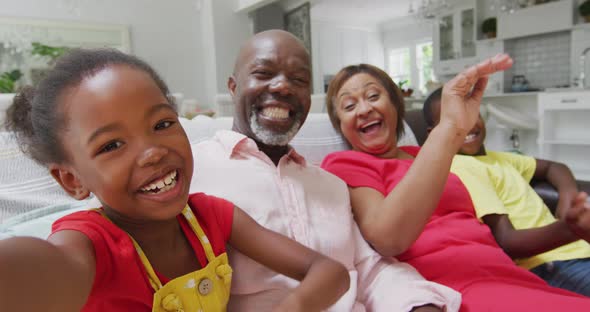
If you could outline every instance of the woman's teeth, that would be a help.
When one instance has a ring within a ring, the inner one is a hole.
[[[364,133],[366,133],[370,131],[372,129],[377,128],[374,126],[378,126],[380,125],[380,121],[375,121],[361,127],[360,131]]]
[[[176,169],[162,178],[158,180],[154,181],[145,187],[141,188],[141,191],[145,193],[153,193],[155,194],[164,192],[169,190],[173,188],[178,180],[176,180],[177,174]]]
[[[263,116],[273,119],[287,119],[289,116],[289,110],[285,108],[273,106],[271,107],[267,107],[263,108],[261,112]]]

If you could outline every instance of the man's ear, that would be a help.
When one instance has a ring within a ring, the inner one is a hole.
[[[228,79],[227,86],[230,93],[233,98],[235,94],[236,83],[234,75],[231,75]]]
[[[77,177],[71,170],[65,166],[61,165],[51,164],[49,168],[50,173],[60,186],[71,196],[79,200],[85,199],[90,195],[90,191],[85,187],[81,183]]]

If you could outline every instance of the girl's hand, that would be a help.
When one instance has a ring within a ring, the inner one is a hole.
[[[488,80],[488,76],[496,72],[502,71],[511,67],[513,62],[511,58],[506,54],[499,54],[494,57],[486,60],[465,70],[444,85],[442,96],[441,113],[440,124],[444,124],[456,130],[459,136],[466,135],[472,128],[475,124],[479,116],[479,111],[480,105]]]

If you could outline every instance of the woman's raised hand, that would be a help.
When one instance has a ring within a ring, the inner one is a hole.
[[[475,124],[479,116],[479,111],[480,105],[488,80],[488,76],[496,72],[502,71],[511,67],[513,63],[512,59],[506,54],[499,54],[494,57],[488,59],[476,65],[472,66],[460,73],[455,77],[444,85],[442,95],[441,114],[440,123],[448,123],[459,131],[460,134],[469,132]]]

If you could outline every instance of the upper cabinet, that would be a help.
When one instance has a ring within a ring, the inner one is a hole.
[[[508,39],[534,35],[553,32],[571,29],[573,25],[573,0],[561,0],[539,5],[537,5],[510,13],[506,13],[498,15],[497,30],[498,38],[503,39]]]
[[[454,7],[454,9],[438,17],[434,27],[434,55],[435,71],[440,75],[446,75],[458,73],[464,68],[474,63],[476,55],[476,48],[475,7],[473,2],[466,2],[465,5]]]
[[[571,71],[571,80],[573,85],[577,87],[581,87],[581,72],[584,72],[584,88],[590,88],[590,49],[590,27],[590,23],[585,25],[581,25],[575,28],[572,32],[570,65]]]

